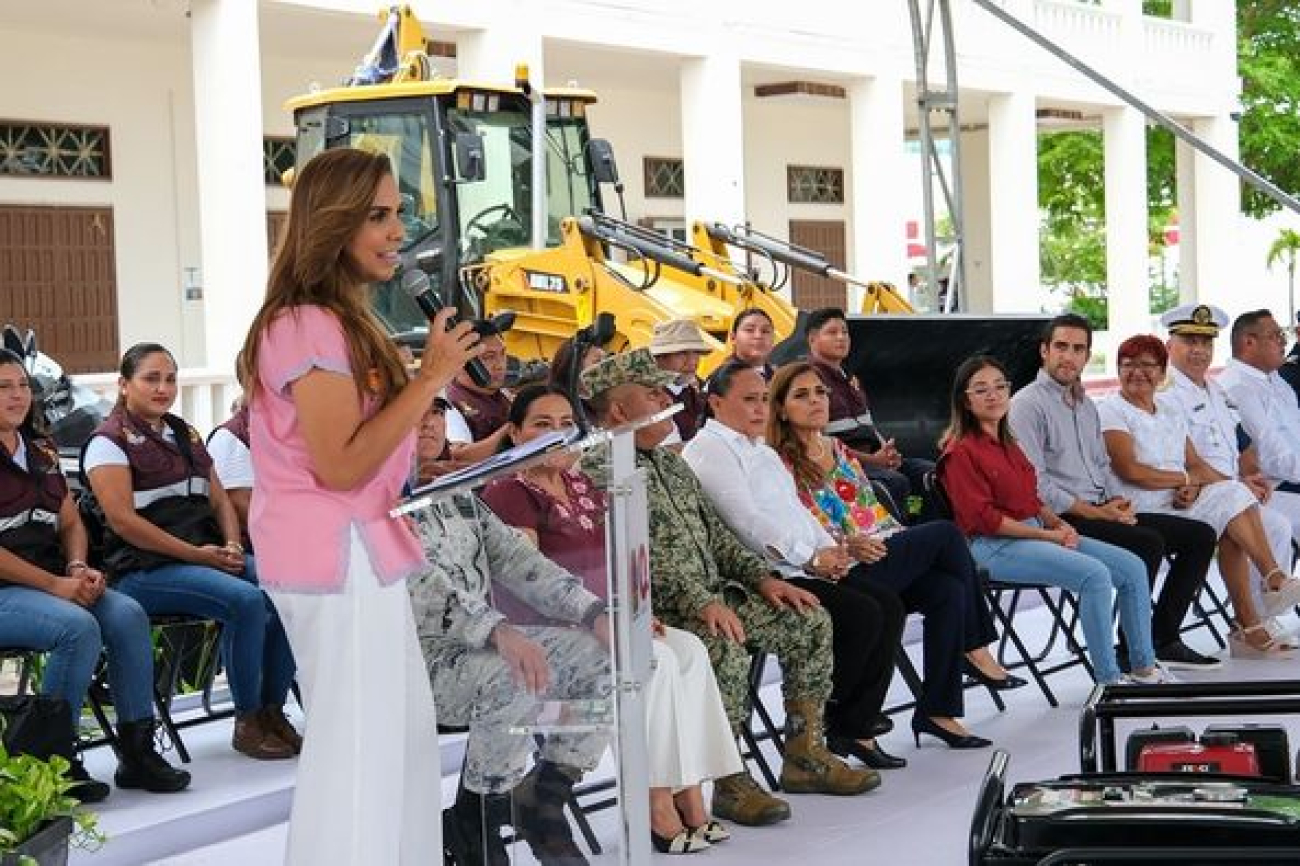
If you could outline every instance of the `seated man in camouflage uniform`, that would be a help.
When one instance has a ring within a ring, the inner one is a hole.
[[[470,727],[465,763],[456,802],[444,822],[446,841],[475,863],[509,864],[498,830],[510,818],[504,795],[513,793],[517,830],[543,865],[576,866],[587,862],[575,844],[562,809],[575,782],[597,764],[609,741],[605,733],[552,734],[546,738],[537,764],[525,775],[526,764],[535,744],[531,734],[518,732],[523,724],[537,719],[543,700],[609,698],[611,683],[608,656],[609,626],[605,603],[586,589],[580,580],[541,555],[521,534],[505,525],[475,497],[459,494],[417,514],[416,527],[431,565],[425,573],[409,581],[415,625],[429,671],[440,724]],[[584,627],[511,626],[491,604],[492,583],[497,581],[544,616]]]
[[[704,495],[696,477],[682,458],[660,445],[674,428],[671,418],[636,431],[637,464],[646,470],[654,610],[664,623],[696,633],[708,648],[733,733],[738,733],[748,710],[747,689],[751,650],[777,654],[784,674],[786,745],[780,784],[789,793],[856,794],[878,786],[880,776],[872,769],[851,769],[826,749],[823,732],[823,709],[832,687],[831,622],[813,595],[784,581],[734,536]],[[659,370],[648,350],[641,349],[609,357],[582,373],[581,388],[603,426],[612,427],[649,417],[671,404],[662,387],[672,376]],[[789,805],[765,791],[745,772],[715,780],[713,810],[717,816],[748,825],[770,824],[789,817]],[[585,457],[580,467],[600,483],[608,477],[607,452],[593,452]]]

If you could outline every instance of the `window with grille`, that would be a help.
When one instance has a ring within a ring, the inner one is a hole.
[[[111,169],[108,127],[10,121],[0,120],[0,175],[111,180]]]
[[[282,177],[285,171],[295,166],[295,142],[294,138],[270,137],[263,137],[263,166],[265,183],[269,186],[282,186]]]
[[[792,203],[835,204],[843,204],[845,200],[844,191],[844,170],[840,168],[801,166],[787,166],[787,183],[788,201]]]
[[[684,160],[673,158],[644,157],[645,196],[649,198],[684,198]]]

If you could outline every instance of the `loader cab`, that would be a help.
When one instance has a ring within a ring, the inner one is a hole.
[[[470,317],[482,315],[482,301],[463,270],[502,250],[527,247],[531,239],[531,105],[521,92],[472,86],[449,80],[409,85],[346,88],[316,93],[290,102],[296,113],[298,169],[324,148],[355,147],[388,155],[402,200],[406,236],[402,254],[429,274],[432,288]],[[595,97],[579,91],[548,98],[546,247],[560,244],[560,220],[599,207],[599,190],[586,153],[589,139],[585,108]],[[412,342],[428,325],[425,317],[394,280],[374,287],[373,307],[391,333]]]

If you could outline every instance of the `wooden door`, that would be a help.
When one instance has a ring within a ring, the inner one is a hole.
[[[844,271],[846,263],[846,229],[844,221],[815,220],[791,220],[789,224],[789,239],[793,244],[810,249],[822,254],[833,267]],[[847,299],[846,287],[841,283],[828,278],[796,270],[792,277],[792,297],[795,306],[806,311],[824,307],[845,307]]]
[[[273,262],[287,221],[288,215],[286,211],[267,211],[267,235],[269,260]]]
[[[102,372],[116,370],[119,356],[117,291],[115,274],[113,213],[109,207],[55,207],[0,205],[0,323],[12,323],[21,330],[34,329],[41,350],[56,359],[68,373]]]

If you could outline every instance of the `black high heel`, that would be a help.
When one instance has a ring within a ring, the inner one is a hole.
[[[865,765],[876,770],[901,769],[908,765],[906,759],[894,756],[884,751],[877,742],[869,747],[864,745],[856,739],[840,737],[827,737],[826,741],[828,749],[833,753],[842,757],[855,757]]]
[[[994,678],[984,672],[968,659],[964,659],[964,671],[967,676],[985,687],[996,690],[1012,690],[1020,688],[1028,684],[1027,680],[1007,672],[1003,678]]]
[[[942,727],[928,717],[913,716],[911,724],[917,748],[920,748],[920,736],[924,733],[939,739],[952,749],[973,749],[984,748],[992,745],[992,741],[973,734],[957,734]]]

